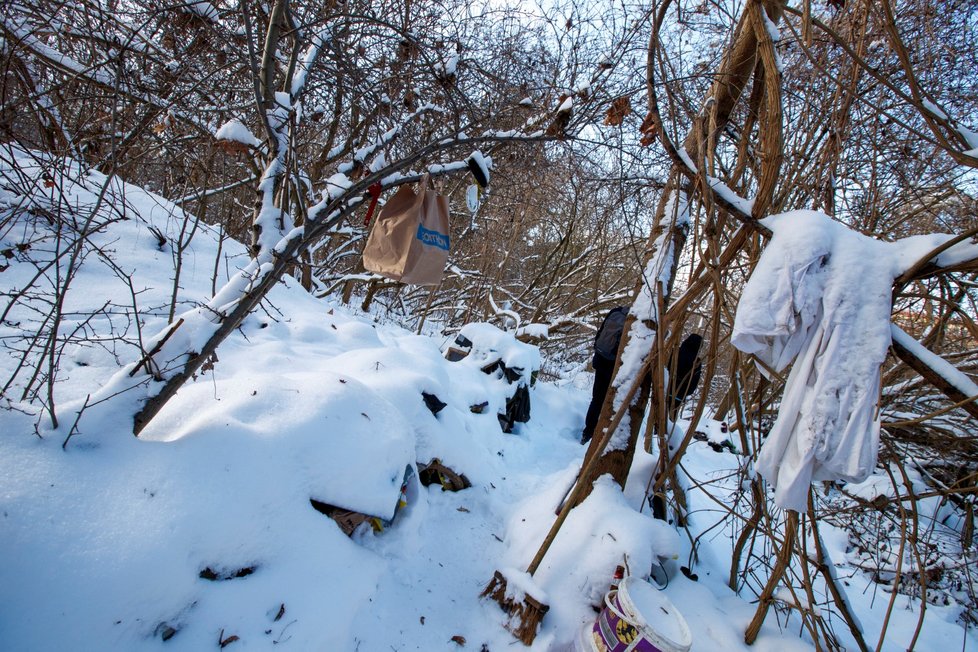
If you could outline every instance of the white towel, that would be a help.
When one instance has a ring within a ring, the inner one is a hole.
[[[855,232],[821,213],[798,211],[768,218],[764,222],[774,233],[742,294],[735,320],[731,343],[743,352],[751,353],[778,372],[795,360],[786,384],[776,421],[761,449],[756,468],[775,488],[775,503],[785,508],[805,512],[809,485],[814,480],[862,481],[876,466],[880,425],[877,408],[880,386],[880,369],[890,343],[891,287],[902,266],[895,246]]]

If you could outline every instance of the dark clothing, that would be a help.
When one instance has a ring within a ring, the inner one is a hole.
[[[506,410],[505,414],[497,414],[503,432],[508,433],[512,433],[515,423],[524,423],[530,420],[530,398],[528,387],[521,383],[517,388],[513,396],[506,401]]]
[[[592,398],[587,412],[584,429],[582,433],[582,443],[588,442],[592,437],[611,381],[614,368],[614,360],[606,360],[596,358],[594,362],[594,371],[595,375],[592,392]]]
[[[616,360],[625,321],[629,310],[628,306],[618,306],[607,313],[601,326],[595,336],[593,357],[592,364],[597,364],[601,361],[612,361]]]
[[[675,419],[685,399],[695,391],[700,380],[702,365],[698,357],[703,340],[699,334],[692,333],[681,344],[675,360],[675,366],[670,368],[669,394],[670,418]]]
[[[611,380],[623,330],[624,322],[629,310],[629,306],[619,306],[608,312],[595,337],[592,363],[595,374],[591,400],[587,413],[581,441],[586,444],[593,435]]]
[[[593,436],[611,381],[625,321],[629,310],[629,306],[620,306],[609,311],[595,337],[592,365],[595,373],[591,400],[586,416],[581,439],[582,443],[587,443]],[[671,419],[675,419],[685,399],[695,391],[699,383],[702,366],[698,356],[703,340],[701,335],[694,333],[686,337],[681,344],[674,362],[670,359],[669,372],[669,385],[666,405],[669,410]]]

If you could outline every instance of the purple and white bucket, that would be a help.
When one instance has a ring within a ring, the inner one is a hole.
[[[663,593],[646,582],[633,577],[625,577],[616,590],[609,591],[605,598],[605,605],[592,626],[581,630],[576,643],[580,652],[688,652],[692,644],[692,637],[685,619]]]

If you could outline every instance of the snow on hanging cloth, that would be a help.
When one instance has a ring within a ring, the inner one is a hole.
[[[775,502],[783,508],[806,511],[809,485],[815,480],[863,481],[874,469],[877,459],[880,423],[878,413],[880,370],[890,344],[891,287],[905,265],[899,244],[883,242],[858,233],[822,214],[811,211],[796,211],[764,219],[763,223],[774,232],[743,292],[736,314],[731,343],[779,372],[796,360],[787,379],[777,419],[757,459],[757,471],[775,486]]]

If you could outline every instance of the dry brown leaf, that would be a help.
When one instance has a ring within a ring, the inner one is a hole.
[[[655,142],[658,130],[658,123],[653,113],[649,112],[644,119],[640,127],[640,131],[642,135],[640,142],[641,146],[648,146]]]
[[[568,108],[561,110],[565,102],[570,96],[566,94],[562,94],[558,97],[557,106],[558,110],[555,117],[547,128],[545,133],[549,136],[560,138],[564,137],[566,129],[570,122],[572,109]]]
[[[245,144],[237,141],[227,140],[217,140],[217,147],[229,155],[236,155],[247,154],[249,151],[249,147]]]
[[[366,171],[366,169],[362,161],[354,160],[352,168],[347,174],[350,179],[354,181],[359,180],[363,176]]]
[[[451,638],[451,640],[460,646],[464,646],[466,642],[466,640],[463,636],[459,635],[456,635]]]
[[[211,354],[205,362],[201,367],[201,373],[213,370],[216,363],[220,361],[215,354]]]
[[[237,635],[232,635],[224,639],[224,629],[222,629],[219,635],[219,645],[221,649],[234,642],[240,640]]]
[[[566,129],[570,121],[570,112],[560,112],[550,124],[547,128],[545,132],[547,136],[562,138],[565,136]]]
[[[624,118],[632,112],[629,97],[625,96],[616,99],[612,102],[607,111],[604,120],[604,125],[611,126],[620,126],[623,122]]]

